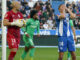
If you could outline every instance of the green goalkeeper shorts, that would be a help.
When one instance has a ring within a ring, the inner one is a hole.
[[[25,35],[23,35],[23,41],[25,42],[25,46],[30,47],[30,46],[34,46],[33,40],[33,36],[28,37]]]

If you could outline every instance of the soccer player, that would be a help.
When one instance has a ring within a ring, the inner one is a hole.
[[[8,59],[9,60],[14,60],[14,58],[18,49],[20,41],[20,27],[22,26],[19,26],[23,24],[18,24],[14,21],[17,21],[19,19],[23,19],[23,17],[22,13],[19,12],[19,10],[21,6],[19,2],[14,1],[13,3],[12,1],[11,7],[12,5],[12,10],[7,12],[5,15],[3,23],[5,27],[6,25],[7,27],[7,39],[8,45],[10,49],[10,53]]]
[[[55,16],[56,24],[57,22],[58,32],[58,43],[59,55],[59,59],[57,60],[63,60],[64,51],[65,53],[67,50],[68,47],[68,51],[71,53],[72,59],[72,60],[76,60],[75,49],[75,45],[74,41],[71,27],[69,22],[70,18],[75,18],[75,14],[74,14],[67,8],[66,7],[64,4],[61,4],[58,9],[59,9],[60,13],[60,15]],[[69,13],[68,15],[66,12],[66,11]]]
[[[33,37],[35,29],[37,30],[37,34],[39,37],[39,26],[40,24],[38,18],[37,11],[35,10],[31,10],[30,15],[31,18],[27,20],[26,25],[26,27],[22,30],[25,32],[23,38],[23,39],[25,43],[25,48],[23,53],[21,57],[21,60],[25,60],[24,59],[29,51],[30,51],[30,60],[33,60],[33,56],[34,56],[35,49],[33,41]]]

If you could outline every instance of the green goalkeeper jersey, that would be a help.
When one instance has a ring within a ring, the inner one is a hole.
[[[26,26],[22,28],[22,32],[23,31],[29,34],[29,35],[33,35],[36,28],[37,30],[38,35],[39,33],[40,25],[39,20],[35,20],[32,18],[28,19],[26,22]]]

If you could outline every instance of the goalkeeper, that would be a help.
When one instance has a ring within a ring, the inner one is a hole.
[[[73,22],[71,19],[69,22],[72,30],[73,32],[75,43],[77,41],[75,31],[74,27]],[[71,58],[70,52],[68,52],[68,60],[70,60],[70,56]]]
[[[31,18],[26,21],[26,26],[23,28],[22,29],[24,32],[23,40],[25,43],[25,48],[23,53],[21,57],[21,60],[25,60],[24,59],[29,51],[30,51],[30,60],[33,60],[33,56],[34,56],[35,49],[33,41],[33,37],[35,29],[37,29],[37,35],[40,36],[39,33],[39,26],[40,24],[38,18],[37,11],[35,10],[31,10],[30,15]]]

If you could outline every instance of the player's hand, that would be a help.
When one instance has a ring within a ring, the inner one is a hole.
[[[30,37],[28,33],[26,32],[23,33],[27,36],[25,37]]]
[[[70,9],[66,7],[65,8],[65,9],[68,13],[70,10]]]
[[[59,19],[64,19],[65,18],[65,14],[64,14],[59,15],[61,16],[57,15]]]
[[[38,37],[40,37],[40,34],[37,34]]]
[[[29,37],[29,34],[26,34],[27,37]]]

